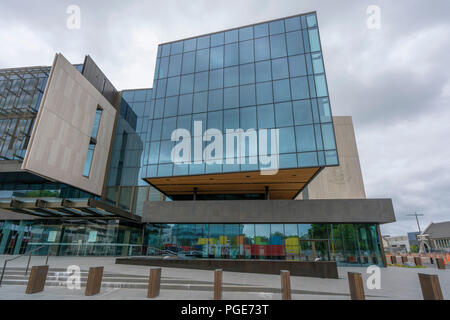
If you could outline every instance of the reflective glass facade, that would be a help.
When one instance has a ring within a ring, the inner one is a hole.
[[[23,254],[31,250],[44,247],[33,254],[39,255],[78,256],[124,256],[141,254],[142,248],[142,229],[116,220],[72,221],[44,220],[46,221],[0,221],[0,254],[8,254],[12,255]]]
[[[240,157],[244,157],[245,164],[241,164],[235,159],[234,164],[172,164],[171,151],[176,143],[171,138],[172,130],[184,128],[195,136],[193,125],[195,121],[202,121],[204,131],[208,129],[218,129],[224,133],[229,129],[279,129],[280,169],[334,165],[338,164],[334,133],[316,15],[313,13],[240,28],[165,44],[159,46],[152,95],[148,112],[149,123],[147,141],[150,157],[144,157],[148,177],[157,177],[260,170],[259,164],[250,164],[252,157],[259,156],[248,148]],[[224,158],[236,156],[227,154]]]
[[[376,225],[364,224],[168,224],[161,225],[154,224],[147,226],[145,243],[148,255],[160,255],[161,250],[175,252],[179,255],[194,258],[243,259],[297,260],[302,261],[314,261],[317,257],[324,261],[335,260],[341,265],[364,265],[381,264],[380,242]]]

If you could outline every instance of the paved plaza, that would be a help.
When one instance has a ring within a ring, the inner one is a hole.
[[[92,297],[84,297],[84,288],[71,290],[62,285],[58,286],[47,285],[43,292],[31,295],[25,295],[26,279],[24,273],[28,258],[22,258],[8,263],[7,273],[0,291],[0,299],[18,300],[22,299],[45,300],[78,300],[82,299],[95,300],[125,300],[146,299],[149,267],[141,266],[115,265],[115,258],[77,257],[50,257],[49,263],[50,271],[54,270],[53,274],[62,273],[68,266],[78,265],[84,274],[90,267],[104,266],[104,274],[103,286],[100,294]],[[381,268],[381,289],[368,289],[366,283],[368,277],[367,268],[357,267],[339,267],[339,279],[327,279],[300,277],[291,277],[292,298],[298,300],[324,299],[329,300],[350,300],[347,272],[358,272],[362,274],[365,287],[366,299],[408,300],[423,299],[417,273],[438,274],[443,294],[445,299],[450,299],[450,270],[438,270],[436,266],[428,264],[425,268],[407,268],[395,267]],[[162,268],[161,293],[158,299],[188,300],[212,299],[213,271],[169,268]],[[223,300],[280,300],[280,275],[269,275],[231,272],[223,272],[223,279],[224,289]],[[46,257],[33,257],[30,265],[43,265]],[[4,260],[11,257],[5,256],[0,256],[0,265],[3,266]]]

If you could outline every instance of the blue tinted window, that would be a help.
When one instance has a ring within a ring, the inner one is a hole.
[[[239,40],[242,41],[248,40],[253,38],[253,28],[254,27],[250,26],[248,27],[247,27],[239,29]]]
[[[194,82],[194,74],[188,74],[190,75],[185,75],[181,76],[181,80],[180,93],[182,94],[187,93],[191,93],[193,92]]]
[[[320,44],[318,30],[316,29],[312,29],[308,30],[309,35],[310,45],[311,52],[318,51],[320,51]]]
[[[308,84],[307,77],[301,77],[297,78],[291,78],[292,96],[293,100],[305,99],[309,97],[309,89]]]
[[[283,154],[279,156],[279,168],[281,169],[292,168],[296,168],[297,166],[297,156],[294,152],[293,154]]]
[[[240,83],[241,85],[254,83],[255,81],[255,73],[254,64],[252,63],[248,64],[242,65],[240,67]]]
[[[173,169],[173,175],[176,176],[183,176],[188,175],[189,165],[187,164],[181,164],[175,163]]]
[[[300,17],[294,17],[292,18],[286,19],[285,22],[286,32],[297,30],[300,30]]]
[[[299,101],[294,101],[293,103],[293,107],[295,123],[297,125],[311,124],[313,121],[312,117],[310,100],[303,100]]]
[[[256,119],[256,107],[250,107],[246,108],[241,108],[240,111],[240,127],[245,130],[251,129],[255,129],[257,128]]]
[[[308,80],[309,86],[310,97],[314,98],[315,96],[316,98],[316,87],[315,83],[314,78],[313,76],[308,76]]]
[[[180,84],[180,77],[175,77],[173,78],[169,78],[168,80],[167,87],[167,91],[166,95],[169,96],[171,96],[179,94]]]
[[[209,89],[218,89],[223,87],[223,69],[218,69],[216,70],[210,71],[210,80]]]
[[[210,69],[222,68],[223,67],[224,51],[224,47],[222,46],[218,47],[211,48],[210,59]]]
[[[202,174],[205,172],[205,164],[190,164],[189,167],[189,174],[195,175]]]
[[[208,35],[206,36],[204,36],[197,39],[197,50],[208,48],[209,48],[210,44],[210,36]]]
[[[201,72],[203,73],[199,73],[195,74],[195,90],[196,92],[200,91],[204,91],[208,89],[208,80],[209,72]]]
[[[258,120],[258,128],[261,129],[269,128],[273,128],[275,127],[274,116],[274,108],[272,104],[268,104],[270,105],[257,106]]]
[[[247,85],[245,86],[241,86],[240,89],[240,105],[241,107],[255,105],[255,85]]]
[[[288,78],[289,74],[287,59],[288,58],[280,58],[282,59],[278,59],[272,60],[272,68],[273,80]]]
[[[174,144],[174,142],[170,141],[162,141],[160,147],[160,156],[159,163],[168,163],[172,162],[171,159],[171,154]]]
[[[196,72],[208,70],[209,68],[209,49],[203,49],[205,50],[200,50],[196,52]]]
[[[194,102],[193,111],[194,113],[205,112],[207,109],[207,103],[208,93],[206,92],[202,92],[200,93],[196,93],[194,96]]]
[[[305,153],[302,153],[298,154],[298,165],[301,167],[309,167],[316,166],[318,165],[317,156],[316,152],[309,152]]]
[[[88,150],[85,161],[83,172],[83,176],[85,177],[89,177],[91,169],[94,152],[95,148],[95,144],[90,144],[88,148]]]
[[[322,138],[321,129],[320,125],[314,125],[314,128],[316,140],[317,150],[322,150],[324,149],[323,146]]]
[[[201,113],[197,114],[194,114],[192,117],[192,129],[193,133],[192,136],[196,136],[196,134],[194,131],[194,125],[196,121],[198,121],[202,122],[202,129],[203,133],[206,129],[207,115],[207,113]],[[201,132],[197,133],[201,136],[204,134]]]
[[[167,83],[167,79],[162,79],[164,80],[158,80],[157,85],[157,98],[161,98],[165,96]]]
[[[327,98],[321,98],[319,99],[318,100],[318,106],[320,117],[320,121],[323,122],[331,122],[332,120],[330,108],[329,99]]]
[[[239,71],[238,67],[231,67],[229,68],[225,68],[224,71],[224,85],[225,87],[236,86],[239,84]]]
[[[230,43],[237,42],[238,40],[238,31],[237,29],[235,30],[227,31],[225,34],[225,43]]]
[[[249,63],[254,61],[254,55],[253,40],[248,40],[250,41],[245,41],[240,43],[239,46],[239,50],[240,64],[244,64]]]
[[[283,80],[273,81],[274,99],[275,102],[280,102],[287,101],[291,99],[289,83],[288,79]]]
[[[233,87],[231,88],[225,88],[224,91],[224,108],[234,108],[239,106],[239,87]]]
[[[180,96],[179,105],[178,114],[182,115],[187,114],[191,114],[192,112],[193,95],[192,94],[188,94],[186,95],[182,95]]]
[[[196,50],[196,40],[195,38],[193,39],[185,40],[184,43],[184,52],[192,51]]]
[[[171,55],[174,55],[182,53],[183,49],[183,42],[179,41],[181,42],[172,43],[171,46]]]
[[[332,124],[331,123],[329,124],[323,124],[322,127],[322,134],[324,145],[325,150],[336,149],[335,141],[334,137],[334,133]]]
[[[308,32],[307,30],[302,30],[303,41],[304,47],[305,52],[309,52],[311,51],[310,48]]]
[[[258,61],[270,59],[270,53],[269,40],[268,36],[263,38],[255,39],[255,60]]]
[[[225,67],[231,66],[238,65],[239,62],[238,45],[237,43],[233,43],[225,46]]]
[[[168,139],[171,139],[172,132],[176,129],[176,121],[177,121],[176,117],[171,117],[173,118],[168,118],[164,119],[163,124],[162,138],[160,138],[164,140]]]
[[[170,53],[170,44],[164,44],[166,45],[162,45],[162,56],[164,57],[169,55]]]
[[[256,86],[257,98],[257,104],[259,105],[264,104],[268,104],[273,102],[272,82],[266,82],[262,83],[258,83]]]
[[[191,115],[187,115],[183,116],[179,116],[177,120],[177,129],[185,129],[189,131],[191,130]]]
[[[280,21],[275,21],[270,23],[269,26],[271,36],[272,35],[276,34],[283,33],[285,32],[284,25],[284,20],[278,20]]]
[[[146,92],[148,91],[144,90],[137,90],[136,92],[135,90],[134,101],[134,102],[141,101],[145,101],[146,97]]]
[[[312,62],[314,73],[323,73],[324,71],[322,58],[322,54],[320,53],[315,53],[311,55],[312,59]]]
[[[218,111],[214,112],[208,112],[208,119],[207,128],[210,129],[217,129],[222,131],[223,121],[223,112],[221,111]]]
[[[287,153],[292,153],[296,152],[294,128],[292,127],[286,127],[284,128],[280,128],[279,131],[279,141],[282,142],[279,146],[279,152],[280,154]]]
[[[96,138],[97,138],[102,112],[102,110],[101,109],[97,109],[96,112],[94,119],[93,126],[91,133],[91,137]]]
[[[195,52],[190,52],[183,54],[182,73],[183,74],[193,73],[194,72],[195,64]]]
[[[261,24],[254,26],[254,37],[257,38],[261,37],[268,36],[268,25],[266,22],[265,24]]]
[[[299,152],[303,152],[312,151],[316,150],[316,147],[314,130],[312,125],[309,125],[305,126],[298,126],[296,127],[296,131],[297,151]]]
[[[290,75],[291,77],[304,76],[307,74],[306,69],[305,56],[303,55],[296,55],[298,56],[293,56],[289,57],[289,67]]]
[[[159,152],[160,142],[152,142],[150,146],[149,159],[149,163],[152,164],[157,164],[158,162],[159,156]]]
[[[288,53],[290,55],[295,55],[304,53],[303,41],[301,32],[299,31],[294,31],[296,32],[291,32],[286,34]]]
[[[325,154],[326,164],[329,165],[338,165],[338,161],[337,152],[335,151],[326,151]]]
[[[158,99],[156,100],[154,116],[155,119],[164,117],[163,116],[164,110],[164,106],[165,100],[163,99]]]
[[[166,98],[164,112],[164,117],[167,117],[174,116],[177,114],[178,106],[178,96],[173,96],[175,97]]]
[[[307,22],[307,26],[310,28],[312,27],[316,27],[317,25],[317,20],[315,14],[311,14],[306,17]]]
[[[272,58],[277,58],[286,56],[286,48],[285,37],[284,33],[279,35],[271,36],[270,39],[271,50],[271,54]]]
[[[160,119],[153,121],[152,134],[152,141],[159,140],[160,140],[161,136],[161,134],[162,120]]]
[[[225,37],[224,38],[224,33],[219,33],[211,35],[211,47],[223,45]]]
[[[324,75],[317,75],[313,78],[315,78],[315,82],[317,95],[319,97],[323,97],[328,95],[326,83]]]
[[[209,91],[208,104],[208,111],[222,109],[223,105],[223,90],[221,89],[217,90],[213,90]]]
[[[262,82],[272,80],[271,71],[271,64],[269,60],[266,61],[258,62],[255,64],[256,72],[256,81],[258,82]]]
[[[225,110],[224,113],[224,130],[228,129],[237,130],[239,127],[239,109],[233,109],[229,110]]]
[[[287,102],[283,103],[275,104],[276,125],[277,127],[281,127],[292,126],[293,124],[293,116],[291,102]]]
[[[168,70],[169,58],[167,57],[163,58],[161,58],[159,73],[159,78],[166,78],[168,74]]]

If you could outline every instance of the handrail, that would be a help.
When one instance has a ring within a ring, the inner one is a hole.
[[[41,249],[45,247],[46,246],[41,246],[26,253],[10,259],[6,259],[4,262],[4,264],[2,272],[0,279],[0,286],[1,286],[4,275],[4,271],[5,273],[7,263],[13,261],[17,259],[28,255],[29,257],[26,270],[25,273],[25,275],[27,275],[31,259],[31,255],[32,253]],[[46,259],[46,265],[48,264],[49,252],[51,251],[48,251]]]

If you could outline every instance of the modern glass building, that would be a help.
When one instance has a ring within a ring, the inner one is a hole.
[[[180,258],[215,259],[324,260],[353,265],[384,264],[379,224],[395,221],[391,199],[366,199],[351,120],[332,116],[318,25],[317,14],[312,12],[158,45],[153,88],[117,91],[89,56],[83,64],[74,66],[58,54],[52,67],[0,69],[0,254],[17,254],[41,247],[40,254],[70,255],[153,256],[176,255]],[[53,131],[48,129],[48,123],[56,123]]]

